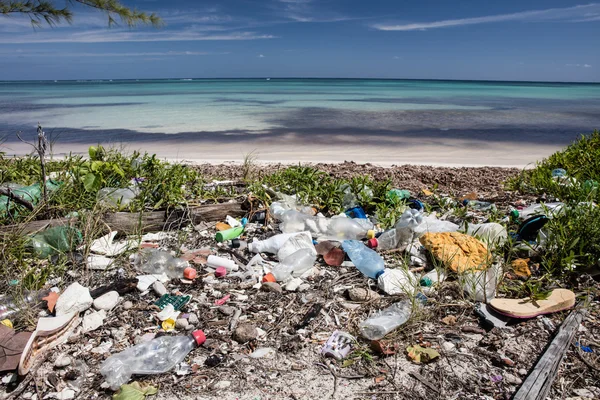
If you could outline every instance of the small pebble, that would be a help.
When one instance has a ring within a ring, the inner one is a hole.
[[[361,288],[353,288],[348,290],[348,296],[352,301],[361,302],[372,300],[376,300],[380,298],[379,294],[370,290],[365,289]]]
[[[261,290],[267,292],[282,293],[283,290],[279,284],[275,282],[264,282],[262,285]]]
[[[133,303],[130,301],[125,301],[123,304],[123,308],[126,310],[133,308]]]
[[[516,376],[511,374],[505,374],[504,378],[507,383],[515,385],[520,385],[522,382],[522,380]]]
[[[93,301],[93,305],[96,310],[104,310],[108,311],[115,307],[118,303],[120,299],[119,293],[115,291],[111,291],[104,294]]]
[[[219,381],[213,385],[213,389],[226,389],[230,387],[231,386],[231,382],[229,381]]]
[[[257,328],[253,325],[249,324],[243,324],[238,326],[233,333],[232,337],[236,342],[241,343],[246,343],[255,339],[258,337],[258,332]]]
[[[63,353],[58,356],[54,363],[54,367],[58,368],[62,368],[67,366],[71,364],[71,359],[68,355]]]
[[[526,369],[522,368],[518,370],[518,374],[522,376],[523,376],[527,375],[528,371]]]
[[[229,306],[220,306],[218,309],[218,311],[227,316],[229,316],[233,315],[234,311],[235,311],[233,307]]]
[[[180,318],[176,320],[175,324],[175,328],[180,329],[185,329],[187,328],[189,324],[187,319]]]
[[[194,313],[191,313],[188,318],[188,323],[192,325],[197,325],[199,322],[198,316]]]
[[[450,342],[444,342],[442,345],[443,350],[447,352],[451,352],[455,350],[456,346],[454,343]]]
[[[166,288],[162,282],[158,281],[157,281],[152,284],[152,288],[155,293],[160,297],[161,297],[169,292],[167,290]]]

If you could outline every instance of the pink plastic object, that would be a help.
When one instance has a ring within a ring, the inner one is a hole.
[[[215,271],[215,276],[219,278],[222,277],[226,276],[227,272],[227,269],[224,267],[218,267]]]
[[[197,274],[197,270],[191,267],[188,267],[184,269],[184,273],[183,274],[186,279],[192,280],[196,278]]]
[[[325,344],[321,352],[322,355],[332,357],[338,360],[344,359],[349,353],[352,347],[352,344],[357,341],[353,336],[345,332],[336,330],[333,333]]]
[[[220,299],[215,301],[215,305],[220,306],[224,305],[229,299],[231,297],[229,294]]]

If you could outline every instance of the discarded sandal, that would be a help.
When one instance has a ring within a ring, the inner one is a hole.
[[[49,350],[65,342],[77,326],[81,320],[78,316],[78,313],[70,313],[55,317],[39,318],[36,329],[31,335],[23,351],[20,359],[18,371],[20,375],[26,375],[32,367],[34,367],[41,357],[47,355]]]
[[[575,294],[571,291],[567,289],[554,289],[547,299],[534,301],[528,298],[522,299],[501,299],[497,298],[492,300],[489,304],[494,310],[501,314],[514,318],[532,318],[540,315],[552,313],[565,310],[573,307],[575,303]]]

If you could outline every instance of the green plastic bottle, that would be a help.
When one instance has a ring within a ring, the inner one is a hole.
[[[221,243],[225,241],[234,239],[240,236],[243,232],[245,227],[241,226],[222,231],[218,232],[217,233],[215,237],[216,241],[220,243]]]

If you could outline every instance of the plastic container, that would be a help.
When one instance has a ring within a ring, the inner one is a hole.
[[[463,202],[463,205],[472,209],[480,211],[488,211],[497,210],[496,206],[492,203],[476,200],[466,200],[466,198]]]
[[[532,216],[537,215],[545,215],[550,218],[560,213],[564,207],[564,203],[560,202],[555,202],[551,203],[540,204],[538,203],[530,205],[529,207],[525,208],[519,212],[519,216],[522,220],[526,220]]]
[[[415,241],[420,235],[418,232],[419,227],[421,227],[423,223],[423,214],[417,210],[413,209],[409,209],[404,212],[395,226],[396,234],[396,247],[404,247]]]
[[[409,320],[412,312],[412,304],[407,300],[403,300],[379,312],[360,324],[359,328],[362,336],[370,340],[379,340]]]
[[[32,249],[34,256],[41,258],[46,258],[55,254],[67,252],[73,250],[82,242],[83,238],[82,234],[78,229],[68,226],[57,226],[45,230],[30,237],[27,245]]]
[[[378,253],[364,245],[361,241],[355,240],[347,240],[342,243],[342,247],[356,267],[366,276],[375,279],[384,272],[385,266],[384,261]]]
[[[255,240],[252,242],[248,243],[248,251],[255,253],[265,253],[276,254],[286,241],[292,237],[298,234],[300,232],[295,232],[293,233],[288,233],[280,234],[276,235],[264,240],[260,241]]]
[[[350,218],[354,218],[367,219],[367,215],[362,207],[354,207],[354,208],[346,210],[345,214]]]
[[[24,309],[29,307],[30,304],[38,303],[49,294],[49,290],[41,290],[39,291],[29,291],[24,293],[16,298],[4,294],[0,296],[0,320],[7,319],[18,313]]]
[[[316,252],[314,253],[309,249],[301,249],[287,257],[279,264],[275,266],[272,272],[277,281],[285,281],[292,277],[298,277],[313,267],[316,260]]]
[[[136,267],[146,274],[160,274],[165,273],[170,278],[182,278],[184,275],[184,271],[190,264],[186,261],[175,257],[169,252],[152,248],[144,249],[136,256],[135,263]]]
[[[225,241],[234,239],[238,237],[242,234],[244,230],[244,226],[240,226],[238,227],[237,227],[218,232],[216,233],[215,240],[220,243],[224,242]]]
[[[362,239],[368,236],[368,231],[373,230],[373,225],[368,219],[354,219],[341,217],[339,218],[333,218],[330,220],[326,235],[326,237],[332,240],[339,240],[337,241]]]
[[[188,336],[161,336],[150,341],[138,344],[108,358],[101,365],[100,372],[110,386],[112,390],[116,390],[129,381],[134,374],[143,375],[158,374],[167,372],[183,361],[188,354],[197,347],[203,344],[206,340],[205,335],[202,330],[197,330]]]
[[[101,205],[106,207],[118,209],[122,209],[128,207],[131,203],[137,196],[139,194],[139,190],[136,186],[122,189],[109,187],[100,189],[97,194],[97,202]]]
[[[403,295],[413,296],[415,292],[415,288],[419,286],[415,275],[407,269],[401,268],[395,269],[385,269],[384,272],[379,275],[377,279],[379,289],[389,295]]]
[[[223,267],[227,269],[227,271],[237,271],[240,267],[232,260],[212,255],[209,255],[207,259],[207,266],[216,269],[220,267]]]
[[[482,241],[492,248],[503,245],[508,238],[508,234],[506,228],[500,224],[496,223],[486,223],[482,224],[467,224],[466,234],[476,237]]]

